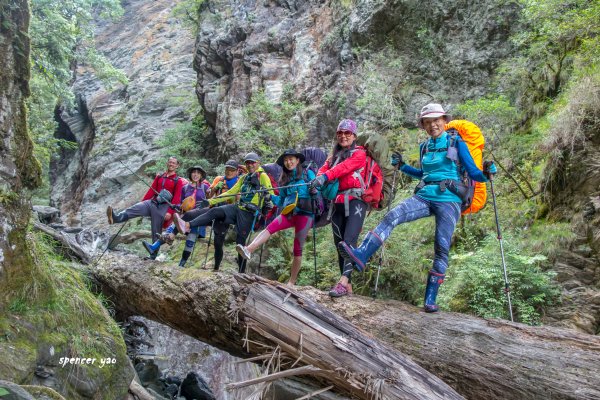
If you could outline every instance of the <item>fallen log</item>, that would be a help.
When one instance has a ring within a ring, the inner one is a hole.
[[[112,299],[117,310],[125,315],[141,315],[168,325],[193,337],[241,357],[261,357],[272,363],[279,351],[284,360],[275,372],[309,366],[299,371],[311,374],[325,386],[332,385],[359,398],[458,398],[457,394],[439,379],[416,366],[406,355],[451,386],[460,394],[471,399],[599,399],[600,391],[596,384],[600,359],[600,338],[564,329],[548,327],[532,327],[500,320],[489,320],[453,313],[425,314],[415,307],[396,301],[384,301],[355,296],[332,300],[323,292],[310,288],[293,289],[258,277],[182,269],[133,257],[110,254],[90,273],[105,295]]]
[[[66,255],[74,259],[76,259],[88,265],[91,261],[91,257],[77,242],[72,235],[56,230],[53,228],[40,222],[34,221],[33,224],[33,228],[37,230],[45,233],[63,245],[61,251]]]

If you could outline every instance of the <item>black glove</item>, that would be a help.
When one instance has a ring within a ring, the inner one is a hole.
[[[265,203],[266,202],[270,202],[271,200],[271,194],[268,192],[262,192],[261,195]]]
[[[172,208],[176,213],[181,213],[182,211],[181,206],[179,205],[173,205]]]
[[[492,161],[485,161],[483,164],[483,174],[490,180],[492,180],[494,175],[497,173],[497,169],[495,163]]]
[[[327,182],[327,178],[325,174],[318,176],[310,182],[309,187],[309,189],[317,188],[321,187]]]
[[[265,201],[263,206],[263,210],[270,210],[274,208],[274,204],[270,199],[266,201]],[[263,213],[265,213],[264,211]]]
[[[206,208],[210,206],[210,204],[208,200],[204,199],[197,202],[196,208]]]
[[[310,195],[313,199],[317,197],[318,191],[319,190],[315,187],[309,187],[309,193]]]
[[[399,168],[405,164],[405,163],[401,154],[397,152],[396,152],[392,154],[391,161],[391,165],[396,167]]]

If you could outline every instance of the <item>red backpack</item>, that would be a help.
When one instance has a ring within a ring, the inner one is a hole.
[[[389,165],[390,154],[389,153],[389,143],[385,137],[375,132],[366,132],[358,135],[356,143],[364,148],[367,154],[365,166],[360,171],[360,175],[356,176],[360,180],[363,193],[361,197],[372,209],[380,210],[387,206],[387,202],[392,201],[393,195],[389,178],[393,175],[393,169],[386,171],[382,170],[381,165]]]
[[[373,209],[377,209],[382,208],[380,204],[383,199],[383,187],[384,179],[382,171],[380,167],[373,157],[372,158],[368,150],[366,150],[367,155],[366,158],[365,166],[355,172],[357,179],[359,179],[361,186],[362,194],[361,199]]]

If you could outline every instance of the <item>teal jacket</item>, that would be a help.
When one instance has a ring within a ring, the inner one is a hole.
[[[414,168],[407,164],[405,164],[399,169],[404,173],[427,182],[434,182],[449,179],[458,181],[461,174],[456,163],[447,157],[447,149],[450,144],[448,132],[444,132],[440,137],[435,139],[430,138],[420,146],[420,155],[421,169]],[[483,173],[476,165],[464,141],[457,137],[458,157],[462,166],[468,174],[470,178],[478,182],[487,182],[488,180]],[[461,202],[460,197],[449,190],[442,191],[438,185],[426,185],[416,195],[421,198],[432,201],[445,202]],[[427,145],[427,151],[424,150]]]
[[[278,206],[279,209],[283,209],[287,205],[293,203],[298,193],[298,203],[293,212],[294,214],[313,215],[312,208],[312,201],[308,185],[299,186],[290,188],[284,188],[279,190],[279,195],[272,195],[271,198],[274,204]],[[290,182],[285,185],[295,185],[309,182],[315,178],[314,172],[306,168],[304,173],[305,177],[296,178],[296,171],[292,171],[292,176]]]

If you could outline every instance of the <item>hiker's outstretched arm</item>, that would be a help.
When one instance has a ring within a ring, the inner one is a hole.
[[[465,142],[460,139],[458,141],[458,153],[460,161],[470,178],[478,182],[488,182],[488,179],[484,176],[483,171],[478,168],[475,163],[471,155]]]
[[[243,175],[243,176],[239,178],[235,185],[230,189],[224,193],[216,197],[214,197],[208,200],[210,205],[213,205],[219,203],[224,202],[232,198],[230,195],[232,195],[236,194],[240,192],[243,181],[244,181],[245,175]]]

